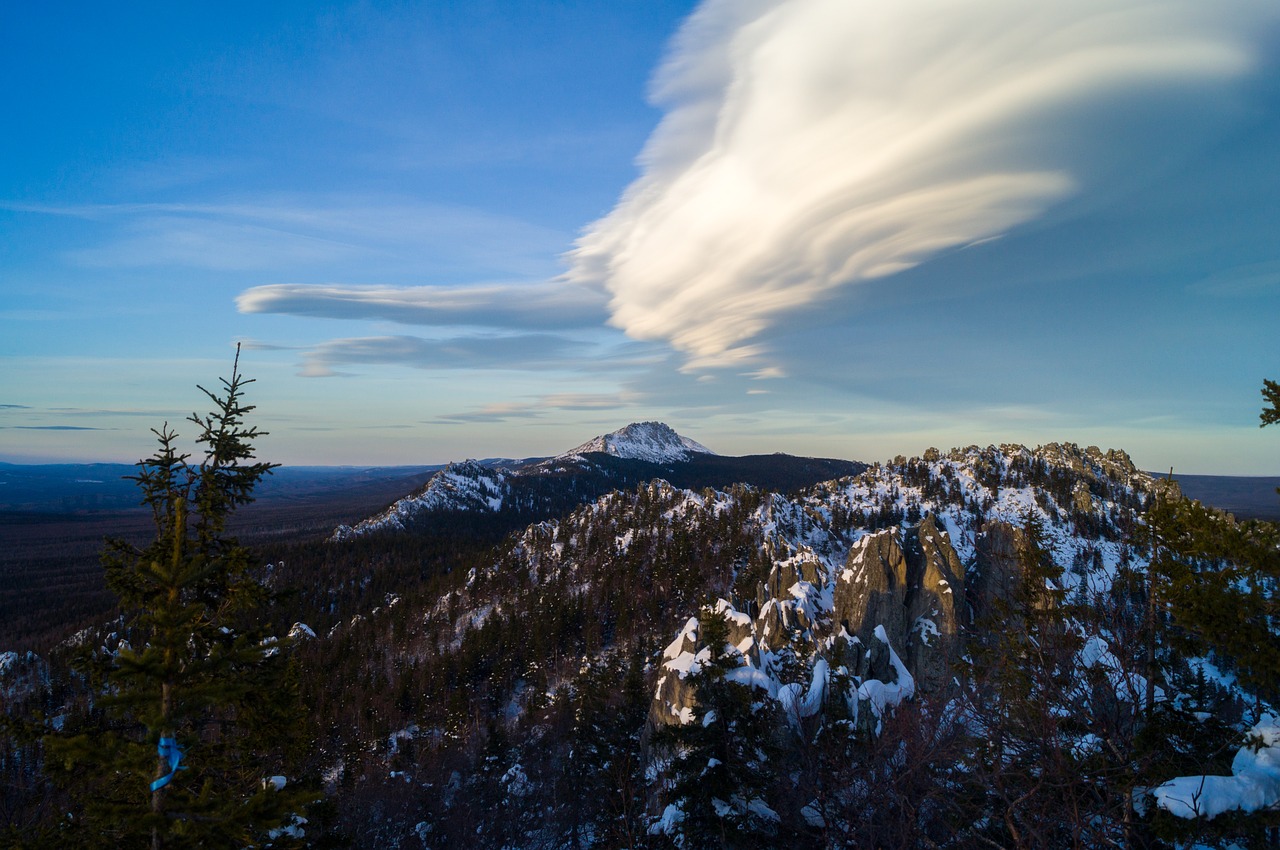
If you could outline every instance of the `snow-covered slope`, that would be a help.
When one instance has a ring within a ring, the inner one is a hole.
[[[650,421],[630,424],[621,429],[594,438],[560,456],[562,458],[598,452],[628,459],[641,460],[658,463],[687,460],[691,454],[716,454],[709,449],[695,441],[679,434],[664,423]]]
[[[435,510],[493,512],[500,510],[509,487],[509,473],[488,468],[473,460],[453,463],[435,474],[419,492],[399,500],[384,512],[361,521],[354,526],[340,525],[335,530],[330,540],[341,541],[375,531],[404,530],[407,522],[419,513]]]
[[[1189,819],[1203,818],[1210,819],[1231,811],[1250,812],[1274,810],[1280,805],[1280,718],[1268,713],[1249,731],[1246,739],[1249,743],[1238,750],[1232,764],[1232,775],[1201,775],[1177,777],[1160,785],[1152,793],[1158,806],[1180,818]]]

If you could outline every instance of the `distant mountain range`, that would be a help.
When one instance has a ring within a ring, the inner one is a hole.
[[[722,487],[738,481],[787,492],[819,481],[856,473],[867,466],[863,463],[777,454],[725,457],[659,422],[633,423],[608,434],[600,435],[556,457],[523,458],[489,457],[465,463],[521,475],[535,469],[546,476],[581,474],[598,478],[602,488],[612,478],[621,487],[659,476],[681,487]],[[125,477],[136,473],[135,465],[112,463],[64,464],[19,464],[0,462],[0,512],[73,513],[129,510],[139,507],[137,486]],[[325,466],[282,466],[264,480],[255,494],[258,502],[265,503],[339,493],[355,488],[385,488],[397,481],[410,482],[445,470],[446,464],[379,467]],[[1179,475],[1175,476],[1183,492],[1188,496],[1242,517],[1280,521],[1280,476]],[[458,464],[446,479],[472,474]],[[434,508],[443,509],[445,503],[433,500]]]
[[[126,477],[137,473],[136,465],[112,463],[35,465],[0,463],[0,511],[51,513],[130,510],[140,506],[137,484]],[[255,492],[256,502],[294,499],[326,492],[349,491],[396,481],[409,481],[442,469],[441,465],[424,466],[360,467],[287,466],[277,468],[263,480]]]
[[[857,474],[868,468],[866,463],[834,459],[798,457],[782,454],[730,457],[720,455],[660,422],[635,423],[592,439],[553,458],[508,462],[462,461],[445,466],[420,489],[395,502],[386,510],[351,526],[336,527],[332,539],[339,541],[374,533],[431,530],[437,527],[455,527],[463,514],[472,530],[501,534],[562,514],[603,494],[660,478],[678,487],[696,489],[740,483],[771,490],[790,491],[822,481]]]

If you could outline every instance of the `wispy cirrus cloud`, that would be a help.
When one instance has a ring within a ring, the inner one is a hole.
[[[425,286],[409,287],[288,284],[263,285],[246,290],[235,301],[241,313],[272,313],[341,319],[374,319],[413,325],[455,326],[459,325],[524,329],[562,329],[601,326],[607,317],[603,293],[561,280],[529,284],[479,284],[467,286]]]
[[[1223,269],[1204,279],[1190,285],[1190,290],[1212,296],[1241,298],[1273,295],[1280,292],[1280,260],[1261,263]]]
[[[569,272],[537,283],[406,286],[275,284],[247,289],[237,300],[240,311],[522,331],[556,331],[610,324],[636,339],[665,343],[682,353],[686,370],[732,367],[755,378],[775,378],[825,366],[778,350],[790,316],[828,301],[842,288],[889,278],[953,251],[999,239],[1078,194],[1106,194],[1115,175],[1129,175],[1158,145],[1162,156],[1188,142],[1164,137],[1143,123],[1148,111],[1200,119],[1203,105],[1258,67],[1258,33],[1280,18],[1280,10],[1263,0],[1234,0],[1212,10],[1196,0],[1082,0],[1068,4],[1027,4],[1012,0],[980,0],[955,7],[914,0],[883,6],[837,0],[707,0],[685,24],[653,82],[653,101],[667,113],[640,156],[643,172],[608,215],[589,226],[568,254]],[[1122,123],[1129,137],[1109,138],[1104,131]]]
[[[769,347],[763,337],[781,315],[820,302],[840,287],[887,277],[956,248],[992,239],[1039,217],[1055,204],[1143,162],[1151,149],[1177,148],[1181,138],[1130,138],[1097,157],[1099,131],[1125,121],[1145,95],[1163,96],[1161,106],[1195,119],[1211,87],[1240,79],[1256,67],[1257,39],[1278,16],[1277,6],[1263,0],[1229,0],[1225,6],[1190,0],[1089,0],[1049,4],[1002,0],[941,4],[918,0],[881,4],[828,0],[707,0],[684,26],[653,86],[653,101],[667,112],[640,159],[644,170],[609,215],[591,225],[572,250],[570,280],[607,290],[612,323],[638,339],[665,340],[687,355],[693,368],[758,362]]]
[[[432,339],[403,335],[333,339],[308,348],[304,354],[300,375],[307,377],[327,377],[339,375],[343,366],[379,364],[407,366],[424,369],[507,369],[521,371],[567,368],[587,354],[590,347],[584,343],[554,334],[523,334],[504,336],[461,336],[444,339]]]

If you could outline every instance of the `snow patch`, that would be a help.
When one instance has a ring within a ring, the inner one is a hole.
[[[1255,812],[1280,807],[1280,719],[1273,715],[1267,715],[1249,731],[1250,743],[1239,749],[1232,763],[1232,776],[1203,775],[1178,777],[1159,786],[1152,791],[1156,804],[1177,817],[1188,819],[1203,818],[1210,819],[1229,811]]]

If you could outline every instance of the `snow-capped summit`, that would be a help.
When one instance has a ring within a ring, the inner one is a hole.
[[[716,454],[698,442],[681,435],[664,423],[651,421],[631,424],[611,433],[596,437],[560,456],[577,456],[594,452],[604,453],[627,459],[641,460],[659,463],[687,460],[691,454]]]

